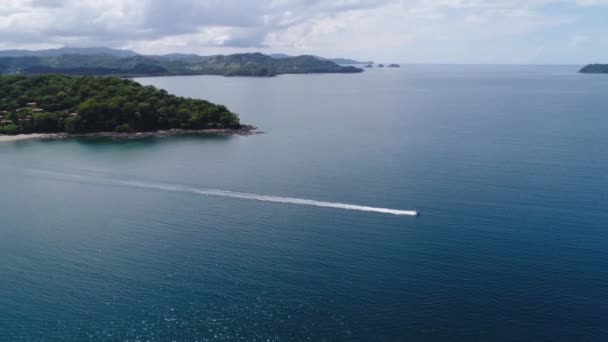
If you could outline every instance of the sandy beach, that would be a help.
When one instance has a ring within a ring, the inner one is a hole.
[[[259,131],[256,127],[249,125],[243,125],[239,129],[212,129],[190,130],[181,129],[163,130],[148,132],[139,132],[123,133],[109,132],[91,133],[77,134],[53,133],[39,134],[41,133],[13,135],[0,135],[0,143],[7,142],[11,142],[36,139],[55,139],[78,138],[96,138],[131,139],[138,139],[154,137],[159,138],[177,135],[191,134],[214,135],[222,135],[226,136],[233,135],[245,136],[264,133]]]
[[[18,135],[0,135],[0,143],[5,142],[11,142],[18,141],[35,139],[52,138],[56,136],[55,134],[22,134]]]

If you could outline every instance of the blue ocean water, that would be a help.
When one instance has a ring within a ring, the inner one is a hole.
[[[190,136],[132,141],[93,139],[0,143],[0,341],[59,341],[350,340],[373,341],[604,340],[608,339],[608,97],[608,76],[576,74],[577,66],[405,66],[399,69],[371,70],[359,75],[290,75],[273,78],[171,77],[137,79],[179,95],[206,99],[226,105],[267,134],[246,137],[210,137]],[[226,191],[404,210],[420,210],[419,217],[226,197]],[[209,188],[221,195],[208,195]]]

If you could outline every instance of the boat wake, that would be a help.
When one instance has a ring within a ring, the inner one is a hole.
[[[413,210],[403,210],[359,205],[336,202],[329,202],[307,199],[264,195],[231,191],[226,190],[199,188],[174,184],[168,184],[148,182],[133,180],[121,180],[119,176],[106,174],[100,171],[84,171],[89,175],[80,175],[49,171],[45,170],[30,170],[38,174],[42,174],[56,178],[75,180],[87,183],[94,183],[111,184],[135,188],[152,190],[193,194],[197,195],[222,197],[251,200],[278,203],[308,206],[348,210],[386,214],[401,216],[418,216],[420,212]]]
[[[333,202],[328,202],[313,200],[287,197],[271,196],[222,190],[210,189],[203,189],[174,185],[149,183],[134,181],[123,181],[122,184],[127,186],[165,191],[189,193],[201,195],[225,197],[279,203],[300,205],[339,209],[371,212],[404,216],[418,216],[418,212],[411,210],[403,210],[375,207]]]

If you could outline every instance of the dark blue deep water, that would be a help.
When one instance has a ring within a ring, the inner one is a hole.
[[[138,79],[179,95],[208,99],[225,105],[241,115],[242,121],[259,126],[266,134],[248,137],[180,137],[134,141],[79,140],[0,143],[0,341],[199,341],[210,340],[511,341],[515,340],[560,341],[608,340],[608,76],[576,74],[577,67],[509,66],[408,66],[400,69],[372,70],[360,75],[298,75],[268,78],[176,77]],[[213,189],[418,211],[422,216],[414,217],[197,194],[193,189]]]

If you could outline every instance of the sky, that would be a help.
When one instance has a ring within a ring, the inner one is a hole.
[[[330,57],[345,57],[386,62],[421,63],[581,64],[608,61],[608,0],[0,0],[0,49],[41,49],[61,47],[108,47],[130,49],[143,54],[194,53],[205,55],[260,51],[264,53],[312,54]]]

